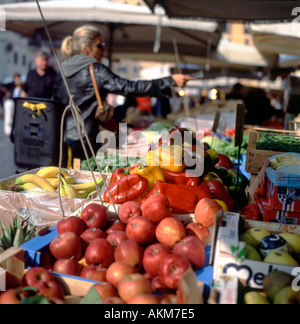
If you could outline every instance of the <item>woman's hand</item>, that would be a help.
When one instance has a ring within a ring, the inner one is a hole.
[[[175,74],[171,76],[173,77],[173,79],[176,84],[176,87],[183,88],[185,87],[187,82],[190,81],[195,80],[195,78],[190,76],[179,74]]]

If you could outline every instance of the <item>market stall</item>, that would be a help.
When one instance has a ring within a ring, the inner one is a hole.
[[[156,123],[128,134],[129,141],[80,163],[77,171],[54,166],[44,167],[0,181],[0,201],[0,304],[115,304],[120,304],[300,304],[300,294],[295,283],[300,263],[299,147],[300,139],[298,132],[283,131],[275,133],[265,129],[247,129],[244,124],[245,106],[236,100],[223,106],[217,101],[211,123],[195,113],[189,120],[168,120],[172,124]],[[280,15],[272,12],[272,18],[285,19],[288,12],[280,1]],[[222,124],[222,113],[234,113]],[[242,155],[247,156],[246,169],[242,168]],[[245,19],[243,12],[233,10],[233,14]],[[270,16],[261,11],[261,20]],[[294,1],[284,1],[290,5]],[[191,314],[198,319],[199,314]]]

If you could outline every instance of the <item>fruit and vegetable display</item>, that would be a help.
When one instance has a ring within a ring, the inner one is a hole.
[[[179,303],[178,284],[184,274],[190,269],[198,270],[204,267],[207,262],[205,249],[210,239],[210,230],[198,222],[186,224],[173,216],[166,197],[159,195],[151,197],[152,202],[143,206],[134,201],[129,201],[120,206],[119,219],[114,221],[110,220],[107,208],[97,203],[90,203],[83,210],[80,217],[72,216],[57,223],[57,237],[50,242],[49,247],[44,256],[44,262],[38,267],[34,267],[26,272],[22,280],[22,286],[15,289],[10,289],[0,295],[0,304],[13,303],[64,303],[65,294],[62,288],[55,280],[51,272],[75,276],[97,281],[82,299],[81,303],[104,303],[134,304],[145,303],[149,304],[170,303]],[[213,215],[210,210],[208,220],[202,216],[198,219],[209,225],[212,221]]]
[[[281,305],[292,304],[296,305],[300,304],[300,293],[297,289],[293,289],[293,283],[295,280],[295,278],[289,274],[285,272],[279,271],[274,271],[264,277],[263,284],[263,290],[258,290],[242,289],[241,293],[242,297],[242,302],[249,305],[258,304],[266,305],[270,304]]]
[[[48,191],[54,193],[58,193],[59,181],[59,168],[52,166],[40,169],[36,174],[25,174],[18,177],[15,181],[15,183],[10,186],[10,190],[16,192],[25,192],[29,191],[34,192],[41,192],[41,190]],[[61,174],[60,195],[63,197],[75,198],[84,199],[97,190],[95,182],[93,181],[81,183],[77,183],[76,179],[69,174],[67,170],[61,168]],[[96,179],[97,186],[101,189],[103,184],[102,178]]]

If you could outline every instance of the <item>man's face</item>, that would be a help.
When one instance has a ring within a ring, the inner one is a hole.
[[[49,63],[49,62],[48,58],[42,57],[37,57],[36,59],[36,63],[37,69],[44,71],[46,71],[48,67]]]

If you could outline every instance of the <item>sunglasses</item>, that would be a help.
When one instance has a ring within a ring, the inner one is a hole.
[[[104,49],[106,47],[106,43],[104,42],[102,42],[98,44],[95,46],[99,49]]]

